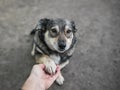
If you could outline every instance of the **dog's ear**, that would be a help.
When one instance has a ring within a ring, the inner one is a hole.
[[[76,26],[74,21],[71,21],[71,23],[73,30],[74,33],[77,31]]]
[[[51,19],[43,18],[45,19],[40,19],[37,26],[36,25],[36,29],[45,31],[47,27],[47,25],[50,20]]]
[[[44,18],[42,20],[41,18],[35,28],[31,31],[31,34],[35,34],[36,30],[37,31],[45,32],[46,30],[47,24],[50,20],[51,19]]]

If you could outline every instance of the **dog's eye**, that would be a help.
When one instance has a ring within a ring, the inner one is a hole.
[[[72,30],[70,30],[68,29],[65,33],[66,37],[70,38],[70,37],[72,34]]]
[[[55,37],[56,36],[58,35],[58,32],[56,28],[52,28],[50,31],[51,36]]]
[[[55,29],[51,29],[52,33],[57,33],[57,30]]]
[[[67,30],[66,33],[69,34],[73,31],[70,30]]]

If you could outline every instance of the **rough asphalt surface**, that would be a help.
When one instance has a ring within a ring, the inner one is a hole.
[[[77,46],[75,52],[73,56],[70,60],[70,64],[62,71],[65,78],[64,86],[58,86],[55,82],[49,90],[120,90],[120,1],[118,0],[0,0],[0,90],[19,90],[24,82],[28,76],[30,72],[32,67],[35,63],[30,53],[31,49],[31,45],[32,41],[30,35],[29,37],[29,32],[33,29],[40,18],[48,17],[49,18],[65,18],[70,19],[75,21],[78,30],[77,35],[78,41]]]

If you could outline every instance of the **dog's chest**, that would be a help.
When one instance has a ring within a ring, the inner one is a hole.
[[[56,54],[52,54],[51,56],[50,54],[50,58],[57,64],[60,64],[61,57],[60,56]]]

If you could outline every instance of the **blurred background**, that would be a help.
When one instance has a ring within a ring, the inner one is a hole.
[[[120,0],[0,0],[0,90],[16,90],[20,89],[30,72],[32,67],[35,63],[34,58],[30,55],[32,47],[31,46],[32,40],[29,34],[30,32],[35,26],[40,18],[60,18],[74,20],[76,24],[78,30],[76,34],[78,39],[77,46],[75,52],[73,56],[70,60],[70,64],[62,71],[65,78],[64,85],[58,86],[55,82],[49,90],[120,90]]]

